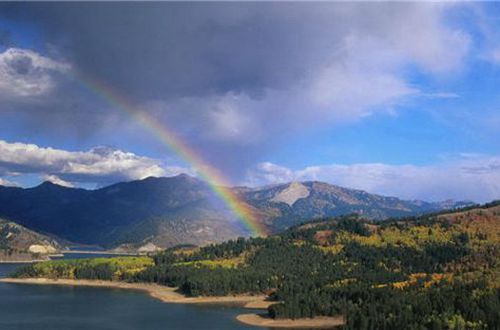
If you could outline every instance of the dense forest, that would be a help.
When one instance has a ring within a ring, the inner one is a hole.
[[[324,219],[292,228],[279,235],[263,238],[239,239],[220,244],[198,248],[189,246],[169,249],[152,257],[85,260],[81,261],[51,261],[28,266],[18,271],[16,277],[63,277],[151,282],[176,287],[186,295],[223,295],[245,293],[265,293],[276,302],[268,308],[269,315],[274,318],[293,318],[344,315],[346,322],[345,329],[500,329],[500,203],[496,202],[482,207],[470,208],[459,211],[404,219],[394,219],[375,224],[353,215],[332,219]]]

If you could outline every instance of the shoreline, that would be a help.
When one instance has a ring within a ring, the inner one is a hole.
[[[119,257],[126,256],[142,256],[138,253],[119,252],[107,251],[109,250],[103,251],[96,251],[74,250],[63,250],[58,253],[48,254],[46,259],[24,259],[4,260],[0,260],[0,264],[18,264],[25,263],[27,264],[36,263],[54,260],[58,260],[58,258],[64,258],[66,254],[69,256],[72,254],[81,254],[96,255],[115,256]]]
[[[241,314],[236,317],[237,320],[245,324],[255,326],[275,328],[296,328],[305,329],[303,328],[312,329],[331,329],[345,324],[343,317],[332,317],[320,316],[313,318],[289,319],[273,319],[264,315],[254,314]]]
[[[36,285],[54,285],[73,286],[96,287],[120,289],[142,291],[147,293],[152,297],[167,303],[200,304],[206,303],[208,304],[217,303],[238,304],[245,308],[247,304],[253,309],[265,309],[274,302],[265,301],[266,295],[247,295],[225,296],[215,296],[187,297],[177,292],[175,288],[155,284],[139,283],[118,282],[99,280],[83,280],[61,279],[35,278],[1,278],[0,282],[4,283]]]
[[[28,264],[41,262],[45,261],[49,261],[47,260],[14,260],[10,261],[0,261],[0,264],[21,264],[25,263]]]
[[[153,298],[157,299],[165,303],[190,304],[221,304],[236,305],[245,308],[267,310],[268,306],[276,302],[266,300],[267,296],[263,295],[249,295],[215,296],[187,297],[177,292],[175,288],[155,284],[118,282],[99,280],[50,279],[48,278],[0,278],[0,283],[36,285],[53,285],[108,288],[117,289],[141,291],[146,293]],[[318,317],[311,319],[274,319],[258,314],[253,313],[251,314],[241,314],[236,317],[238,321],[248,325],[264,327],[279,328],[302,328],[329,329],[344,324],[343,317]]]
[[[101,251],[97,250],[96,251],[92,250],[62,250],[61,253],[62,255],[69,254],[85,254],[94,255],[92,254],[99,255],[106,255],[127,256],[141,256],[141,254],[136,252],[115,252],[111,250],[105,250]]]
[[[50,261],[50,259],[31,259],[27,260],[0,260],[0,264],[24,264],[22,263],[28,264],[42,262],[46,261]]]

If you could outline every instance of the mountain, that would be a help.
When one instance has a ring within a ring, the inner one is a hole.
[[[46,259],[49,254],[57,253],[60,247],[57,241],[47,236],[35,232],[15,223],[0,219],[0,262],[27,261],[38,259]]]
[[[73,242],[114,247],[121,245],[128,248],[137,248],[143,245],[166,247],[181,244],[206,244],[248,234],[238,220],[218,198],[208,185],[200,180],[184,174],[175,177],[153,178],[116,184],[96,190],[88,190],[64,187],[48,182],[33,188],[0,187],[0,216],[9,219],[38,232],[47,233]],[[293,182],[293,183],[257,188],[236,187],[232,189],[249,208],[253,209],[270,232],[277,232],[300,222],[320,217],[326,217],[350,213],[359,213],[367,218],[378,219],[395,216],[405,216],[442,210],[443,204],[418,201],[406,201],[395,198],[370,194],[363,191],[344,188],[320,182]],[[448,201],[446,207],[454,207]]]
[[[380,220],[392,217],[399,217],[434,212],[446,209],[453,209],[473,204],[469,202],[459,202],[447,201],[439,203],[433,203],[416,200],[412,201],[372,194],[359,190],[351,189],[316,181],[296,182],[255,189],[239,188],[238,193],[252,206],[264,213],[265,222],[275,230],[281,230],[304,221],[316,218],[337,216],[354,213],[369,219]]]
[[[142,180],[116,184],[97,190],[88,190],[69,188],[46,182],[36,187],[27,189],[11,187],[0,187],[0,215],[39,232],[50,233],[73,242],[114,246],[119,243],[149,241],[154,237],[160,239],[157,243],[163,246],[173,245],[183,242],[198,244],[222,240],[239,235],[238,231],[230,229],[238,226],[228,226],[228,221],[232,221],[230,212],[220,205],[212,201],[214,197],[212,191],[204,182],[186,175],[164,178],[149,178]],[[162,237],[162,234],[174,236],[170,239]]]

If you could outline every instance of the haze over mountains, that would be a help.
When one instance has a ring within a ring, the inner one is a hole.
[[[221,241],[239,236],[246,236],[250,233],[203,181],[183,174],[175,177],[149,178],[143,180],[120,183],[96,190],[69,188],[46,182],[34,188],[0,187],[0,216],[39,232],[49,234],[76,243],[101,245],[107,247],[121,246],[134,249],[143,246],[167,247],[182,244],[194,244],[199,245]],[[467,205],[449,201],[441,203],[402,200],[394,197],[387,197],[319,182],[306,182],[296,182],[256,188],[238,187],[232,188],[235,194],[255,212],[270,232],[276,232],[298,223],[320,217],[326,217],[352,213],[358,213],[366,218],[375,219],[413,215]]]

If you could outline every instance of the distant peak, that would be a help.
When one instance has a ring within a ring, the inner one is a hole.
[[[150,176],[145,178],[139,181],[155,181],[174,180],[198,180],[198,179],[189,175],[184,173],[180,173],[180,174],[172,176],[160,177]]]
[[[149,176],[144,178],[140,180],[137,181],[155,181],[161,179],[161,177],[151,176]],[[127,183],[125,182],[120,182],[123,183]]]
[[[204,182],[196,177],[191,176],[187,174],[182,173],[174,176],[162,177],[158,177],[150,176],[140,180],[131,181],[130,183],[134,182],[140,184],[154,185],[175,184],[194,184]],[[128,183],[126,182],[124,183],[119,183],[120,185]]]
[[[45,181],[40,184],[37,186],[33,188],[38,189],[54,189],[65,188],[69,188],[58,184],[54,183],[50,181]]]
[[[309,189],[301,183],[295,181],[288,184],[286,188],[274,196],[271,200],[275,202],[282,202],[287,204],[292,207],[297,200],[308,197],[310,193]]]
[[[183,181],[193,183],[199,182],[203,182],[205,180],[201,180],[200,178],[184,173],[181,173],[177,175],[170,178],[172,178]]]
[[[58,186],[58,185],[50,181],[45,181],[43,182],[36,187],[47,187]]]

